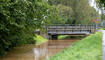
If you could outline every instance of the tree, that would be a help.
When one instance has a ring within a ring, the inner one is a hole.
[[[57,8],[58,12],[58,14],[60,17],[60,19],[61,17],[63,21],[66,22],[69,17],[70,19],[73,14],[73,12],[72,8],[61,4],[58,4],[56,8]]]
[[[97,19],[98,15],[98,12],[96,12],[95,8],[91,7],[89,4],[88,2],[87,4],[88,0],[70,0],[72,1],[71,6],[73,8],[74,14],[73,18],[74,18],[76,24],[93,24],[92,21],[93,19]]]
[[[26,44],[35,43],[34,39],[33,41],[34,34],[33,34],[35,30],[35,29],[39,27],[39,28],[43,25],[42,22],[44,20],[44,16],[49,15],[50,15],[50,12],[52,11],[47,11],[47,9],[53,9],[52,6],[51,6],[44,0],[0,0],[0,55],[4,55],[6,51],[7,51],[14,47],[19,45]]]
[[[71,19],[72,14],[73,16],[73,11],[71,7],[69,6],[65,6],[70,3],[68,2],[68,4],[65,0],[49,0],[49,3],[54,6],[56,7],[56,11],[55,11],[57,18],[56,20],[53,20],[53,22],[59,22],[56,24],[65,24],[68,19],[72,20]],[[69,1],[70,0],[66,0],[68,1]],[[70,21],[70,23],[71,23],[71,22]]]
[[[71,16],[66,19],[70,20],[69,23],[71,21],[70,25],[71,23],[74,24],[93,24],[92,21],[92,20],[97,19],[98,15],[99,17],[97,10],[96,12],[95,8],[91,7],[89,4],[88,2],[87,4],[88,0],[50,0],[48,1],[52,2],[52,4],[56,5],[56,6],[60,4],[64,5],[65,6],[70,8],[71,9],[73,10],[69,11],[71,10],[68,11],[71,12],[73,11],[73,14],[70,14]],[[62,6],[61,8],[63,9],[65,7]],[[69,13],[65,12],[65,14],[67,14]],[[59,8],[59,10],[60,10],[60,9]],[[64,14],[64,13],[63,12],[63,14]],[[68,16],[69,16],[70,15],[68,15]],[[68,21],[67,20],[67,22],[68,22]]]

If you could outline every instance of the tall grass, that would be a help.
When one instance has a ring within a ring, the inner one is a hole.
[[[102,57],[102,34],[99,32],[95,33],[97,34],[92,34],[89,36],[80,41],[78,41],[72,44],[72,46],[68,47],[70,48],[65,49],[60,53],[56,54],[56,55],[49,58],[48,60],[103,60],[101,59]]]

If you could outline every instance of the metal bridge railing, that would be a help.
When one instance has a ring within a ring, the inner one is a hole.
[[[83,33],[94,33],[96,30],[96,25],[71,25],[65,24],[67,25],[49,25],[47,28],[48,33],[51,34],[69,34],[76,33],[74,34],[78,33],[76,34]]]

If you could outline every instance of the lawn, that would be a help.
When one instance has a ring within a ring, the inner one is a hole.
[[[49,58],[48,60],[102,60],[102,34],[100,32],[96,32],[98,33],[92,34],[81,40],[73,43],[72,46],[69,47],[65,49],[61,52]]]

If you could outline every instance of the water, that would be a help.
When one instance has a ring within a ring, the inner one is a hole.
[[[55,54],[60,52],[64,49],[70,46],[72,43],[73,42],[78,41],[76,40],[49,40],[49,41],[41,45],[37,46],[33,45],[34,44],[25,45],[20,47],[16,47],[11,51],[7,53],[7,55],[1,58],[0,59],[1,60],[43,60],[47,59],[51,56],[55,55]]]

